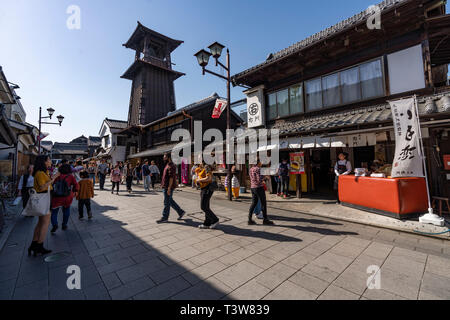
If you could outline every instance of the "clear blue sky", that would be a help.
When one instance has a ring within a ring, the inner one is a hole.
[[[38,106],[52,107],[66,117],[62,127],[46,126],[42,130],[51,134],[47,140],[67,142],[80,135],[97,135],[104,117],[127,120],[131,81],[119,78],[134,60],[134,52],[122,46],[128,39],[136,27],[138,20],[148,27],[168,36],[185,42],[172,55],[175,69],[187,74],[175,82],[177,109],[217,92],[224,97],[226,93],[225,81],[209,76],[203,76],[193,54],[216,40],[230,47],[233,74],[264,61],[268,54],[282,49],[363,10],[379,1],[368,0],[320,1],[291,0],[287,1],[245,0],[213,1],[167,0],[135,0],[129,1],[107,0],[0,0],[0,63],[9,81],[19,84],[21,88],[18,92],[27,113],[27,121],[36,125],[38,117]],[[81,30],[69,30],[66,26],[66,21],[69,16],[66,12],[69,5],[78,5],[81,9]],[[241,88],[233,88],[232,101],[244,98]]]

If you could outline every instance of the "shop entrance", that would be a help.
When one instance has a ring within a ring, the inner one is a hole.
[[[354,158],[353,169],[358,168],[365,168],[370,169],[370,167],[375,159],[375,150],[374,146],[369,146],[365,147],[354,147],[353,150]]]
[[[314,182],[314,191],[319,194],[330,195],[333,193],[333,184],[334,174],[332,174],[331,152],[330,149],[317,149],[312,151],[311,163],[312,175]]]

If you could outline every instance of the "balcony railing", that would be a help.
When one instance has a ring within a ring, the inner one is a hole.
[[[142,60],[153,64],[160,67],[164,68],[171,69],[171,63],[169,63],[169,61],[161,59],[154,57],[144,57]]]

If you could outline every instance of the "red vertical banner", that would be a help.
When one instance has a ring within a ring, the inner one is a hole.
[[[221,115],[227,106],[227,101],[222,99],[217,99],[216,102],[215,106],[213,110],[212,117],[213,119],[217,119],[220,118]]]

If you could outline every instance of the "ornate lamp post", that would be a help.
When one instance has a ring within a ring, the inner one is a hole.
[[[42,122],[42,119],[52,119],[52,117],[55,111],[53,108],[48,108],[47,111],[49,115],[49,116],[42,117],[42,107],[40,107],[39,110],[39,124],[38,147],[38,153],[40,156],[41,152],[41,128],[42,124],[58,125],[61,126],[64,119],[65,118],[61,115],[57,116],[57,118],[58,122]]]
[[[231,101],[231,84],[230,61],[230,55],[229,50],[227,47],[226,60],[226,65],[222,64],[218,59],[219,59],[225,46],[217,42],[215,42],[209,46],[210,52],[202,49],[194,55],[197,59],[199,64],[202,68],[203,76],[206,72],[211,74],[227,81],[227,129],[231,129],[230,115]],[[209,62],[211,55],[215,60],[216,66],[220,66],[225,69],[227,73],[226,77],[214,72],[207,69],[206,68]],[[228,178],[228,197],[230,201],[232,201],[231,182],[231,165],[227,163],[227,170],[229,174]]]

